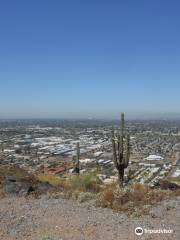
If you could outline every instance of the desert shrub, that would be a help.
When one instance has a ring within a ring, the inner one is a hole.
[[[83,191],[94,191],[94,192],[98,191],[99,186],[101,183],[101,182],[94,172],[90,173],[88,173],[81,175],[75,175],[71,177],[67,178],[63,178],[58,176],[52,175],[40,175],[38,176],[38,180],[42,182],[48,182],[54,186],[59,186],[69,189],[71,189]]]
[[[4,193],[5,192],[0,189],[0,199],[7,197],[6,196],[6,194]]]
[[[117,186],[113,185],[111,187],[107,186],[103,191],[98,194],[97,200],[96,202],[97,206],[111,208],[117,211],[122,211],[129,215],[132,215],[136,217],[141,215],[147,213],[153,205],[155,205],[161,201],[170,197],[180,195],[180,191],[175,191],[156,189],[152,189],[144,185],[140,184],[134,184],[125,188],[120,188],[116,185]]]
[[[47,182],[54,186],[62,185],[63,184],[65,180],[63,178],[53,175],[39,175],[38,178],[39,181],[43,182]]]
[[[81,191],[97,192],[100,191],[100,186],[101,182],[99,178],[97,177],[95,173],[91,172],[93,173],[88,173],[81,175],[76,175],[68,179],[69,183],[69,184],[71,187],[71,189],[75,189]]]
[[[136,203],[135,205],[139,205],[146,204],[147,195],[150,190],[147,186],[137,183],[138,184],[134,184],[130,187],[129,191],[128,196],[127,195],[129,201],[132,201]]]
[[[40,175],[38,176],[38,180],[42,182],[48,182],[52,185],[55,186],[58,191],[63,192],[63,196],[66,198],[69,198],[78,199],[78,196],[77,196],[79,192],[90,192],[95,193],[100,191],[100,186],[101,182],[94,172],[90,173],[88,173],[81,175],[75,175],[70,177],[64,178],[52,175]]]
[[[83,202],[94,199],[95,198],[95,194],[90,192],[80,192],[77,197],[78,202],[82,203]]]
[[[64,197],[66,198],[70,198],[69,193],[67,192],[71,192],[71,188],[72,188],[68,178],[67,179],[65,178],[53,175],[39,175],[38,178],[39,181],[43,182],[47,182],[49,183],[56,188],[56,191],[62,192]]]
[[[114,193],[111,189],[107,189],[104,193],[104,197],[105,201],[109,202],[110,204],[111,206],[112,204],[112,203],[114,200]]]

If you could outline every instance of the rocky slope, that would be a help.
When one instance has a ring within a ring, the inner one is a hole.
[[[138,218],[130,218],[121,213],[115,213],[109,209],[95,208],[92,202],[81,203],[81,204],[70,200],[60,199],[55,199],[49,198],[46,194],[39,199],[19,197],[7,197],[0,199],[0,239],[3,240],[80,240],[112,240],[151,239],[179,240],[180,234],[180,197],[162,202],[156,207],[152,209],[149,215]],[[173,233],[164,234],[156,233],[151,234],[145,233],[141,236],[136,236],[134,232],[136,227],[140,227],[148,229],[169,229],[173,230]]]

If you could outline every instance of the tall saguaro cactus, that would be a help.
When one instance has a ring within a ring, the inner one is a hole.
[[[76,153],[75,166],[75,171],[78,175],[80,171],[80,165],[79,167],[80,163],[79,165],[80,153],[80,148],[79,141],[76,146]]]
[[[118,172],[119,185],[122,187],[123,187],[124,175],[124,169],[128,167],[130,154],[130,138],[129,134],[126,134],[125,132],[124,113],[121,113],[121,117],[120,132],[116,137],[113,129],[112,132],[112,144],[113,158],[114,164]]]

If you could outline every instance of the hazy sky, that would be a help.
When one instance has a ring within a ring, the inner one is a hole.
[[[156,117],[167,116],[171,114],[175,116],[180,115],[180,0],[174,0],[95,0],[17,0],[0,0],[0,118],[45,117],[105,117],[114,118],[118,116],[120,111],[125,111],[129,117],[151,116]]]

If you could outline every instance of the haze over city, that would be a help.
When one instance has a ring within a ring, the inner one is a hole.
[[[13,1],[0,1],[0,64],[1,68],[0,73],[1,92],[0,97],[0,118],[118,118],[120,111],[127,112],[127,118],[179,118],[180,114],[179,106],[180,98],[179,90],[180,86],[180,70],[179,66],[180,60],[180,14],[180,1],[102,1],[98,0],[86,1],[60,1],[36,0],[26,1],[21,0]]]
[[[179,222],[180,216],[180,100],[180,1],[175,0],[14,0],[0,0],[0,240],[81,240],[125,240],[138,239],[179,240],[180,232]]]

